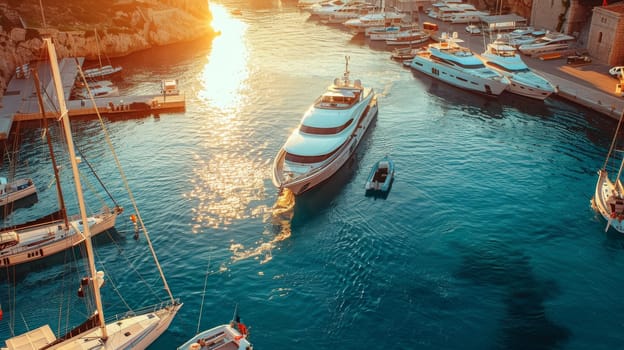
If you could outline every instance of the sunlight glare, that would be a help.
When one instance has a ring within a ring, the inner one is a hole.
[[[245,42],[245,34],[248,26],[239,19],[233,18],[224,6],[211,3],[210,8],[213,15],[212,28],[221,34],[213,39],[212,48],[207,63],[203,70],[201,80],[203,90],[199,93],[199,97],[222,110],[236,110],[240,101],[241,91],[245,89],[244,85],[249,76],[249,72],[247,64],[248,54]]]

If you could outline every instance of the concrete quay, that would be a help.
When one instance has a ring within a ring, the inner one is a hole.
[[[608,74],[610,66],[597,62],[579,65],[573,65],[567,64],[566,55],[562,55],[560,58],[544,60],[523,55],[523,60],[529,67],[549,80],[558,90],[556,96],[585,107],[615,119],[619,119],[624,110],[624,97],[616,95],[616,85],[619,81]],[[440,32],[457,32],[459,37],[465,41],[461,44],[479,54],[485,51],[485,45],[491,41],[488,35],[484,40],[483,35],[472,35],[465,31],[466,24],[453,24],[430,18],[425,13],[419,13],[420,23],[427,22],[438,24]]]
[[[185,107],[185,95],[177,93],[177,88],[175,94],[157,94],[137,96],[120,96],[91,99],[73,100],[69,99],[72,88],[84,59],[67,58],[60,60],[59,67],[69,118],[80,117],[87,118],[99,115],[106,117],[118,117],[154,115],[164,112],[183,111]],[[42,118],[37,96],[34,78],[32,73],[14,76],[9,83],[0,105],[0,141],[8,139],[14,122],[38,120]],[[45,106],[45,117],[50,118],[57,118],[59,111],[58,102],[49,64],[44,61],[32,63],[32,69],[36,69],[42,87],[41,91]],[[25,71],[30,72],[27,68]]]

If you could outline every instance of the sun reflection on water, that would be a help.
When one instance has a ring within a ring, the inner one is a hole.
[[[238,106],[241,93],[249,76],[249,71],[247,62],[249,54],[245,42],[246,38],[247,24],[232,16],[224,6],[210,3],[210,8],[213,15],[212,28],[221,34],[212,41],[212,49],[201,77],[202,89],[199,95],[201,99],[222,110],[233,110]]]
[[[261,241],[255,242],[255,247],[247,249],[240,243],[231,243],[230,248],[233,254],[232,260],[236,261],[251,258],[259,259],[261,264],[265,263],[272,260],[272,251],[276,244],[287,239],[291,236],[291,224],[294,213],[295,197],[293,193],[288,189],[284,189],[280,194],[271,210],[269,219],[271,223],[270,228],[266,229],[262,235],[270,237],[267,242]]]
[[[290,237],[295,196],[289,190],[282,191],[274,205],[267,204],[266,182],[272,159],[267,159],[264,153],[268,145],[267,141],[254,137],[257,125],[254,119],[257,108],[249,97],[253,95],[250,81],[251,69],[249,50],[246,45],[247,26],[240,17],[233,17],[223,5],[211,4],[214,19],[212,25],[215,30],[221,33],[212,43],[212,48],[201,74],[201,90],[198,96],[204,104],[205,112],[198,152],[194,155],[194,172],[192,188],[187,197],[197,202],[193,210],[193,232],[199,234],[211,232],[221,233],[248,218],[257,218],[266,224],[263,232],[247,232],[242,236],[231,235],[229,246],[232,255],[232,262],[250,258],[266,263],[272,259],[272,252],[277,243]]]

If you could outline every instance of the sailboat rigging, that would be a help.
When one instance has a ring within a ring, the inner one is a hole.
[[[104,206],[100,212],[85,218],[81,218],[77,216],[68,217],[66,208],[57,164],[47,124],[38,75],[35,69],[33,75],[42,117],[50,157],[54,173],[59,207],[58,211],[38,219],[24,223],[3,228],[0,232],[0,267],[7,267],[27,263],[47,257],[79,245],[84,241],[84,235],[80,232],[82,226],[88,226],[92,234],[96,235],[106,231],[115,226],[117,216],[123,212],[123,208],[117,205],[112,208]]]
[[[624,233],[624,188],[621,181],[621,177],[624,166],[624,158],[621,159],[616,177],[613,181],[609,178],[607,167],[612,156],[616,153],[621,153],[616,151],[616,142],[624,117],[624,110],[620,117],[608,152],[602,168],[598,170],[598,181],[595,189],[595,193],[591,201],[592,207],[604,217],[607,222],[605,229],[605,233],[611,226],[619,232]]]
[[[105,277],[103,272],[96,270],[94,252],[91,240],[92,236],[92,228],[87,225],[80,227],[79,234],[84,237],[85,249],[88,265],[88,277],[81,280],[81,286],[88,288],[96,310],[86,321],[57,339],[48,324],[6,340],[6,347],[1,350],[35,349],[145,349],[161,335],[168,327],[182,305],[179,300],[174,298],[167,284],[161,267],[157,259],[147,232],[139,215],[137,215],[141,224],[154,260],[169,298],[167,302],[152,307],[142,312],[132,312],[130,316],[115,317],[113,321],[107,324],[104,315],[102,297],[100,291]],[[60,113],[60,118],[71,165],[74,185],[82,222],[88,222],[87,213],[78,166],[78,160],[76,154],[66,107],[57,58],[54,46],[50,38],[45,38],[44,42],[48,52]],[[134,209],[137,209],[133,200]]]

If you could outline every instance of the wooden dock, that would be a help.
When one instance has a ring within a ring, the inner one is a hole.
[[[66,58],[61,60],[59,64],[63,87],[65,94],[65,99],[70,117],[81,117],[85,118],[97,116],[98,112],[103,117],[114,117],[156,115],[161,113],[181,111],[185,111],[185,94],[159,94],[136,96],[118,96],[93,99],[71,100],[69,98],[80,67],[84,63],[84,58]],[[33,74],[16,74],[10,81],[0,104],[0,140],[7,140],[14,121],[29,121],[42,119],[34,82]],[[28,68],[36,69],[41,83],[45,106],[46,118],[57,118],[59,108],[48,62],[41,61],[33,63],[28,67],[24,67],[23,72],[28,72]]]
[[[97,116],[98,112],[102,117],[115,117],[145,115],[157,115],[164,112],[185,111],[185,95],[144,95],[142,96],[119,96],[113,97],[99,98],[92,100],[72,100],[66,101],[68,112],[70,117],[83,117],[85,118]],[[40,111],[19,112],[14,115],[14,121],[29,121],[42,119]],[[46,110],[46,116],[49,118],[57,118],[59,114],[51,110]]]

